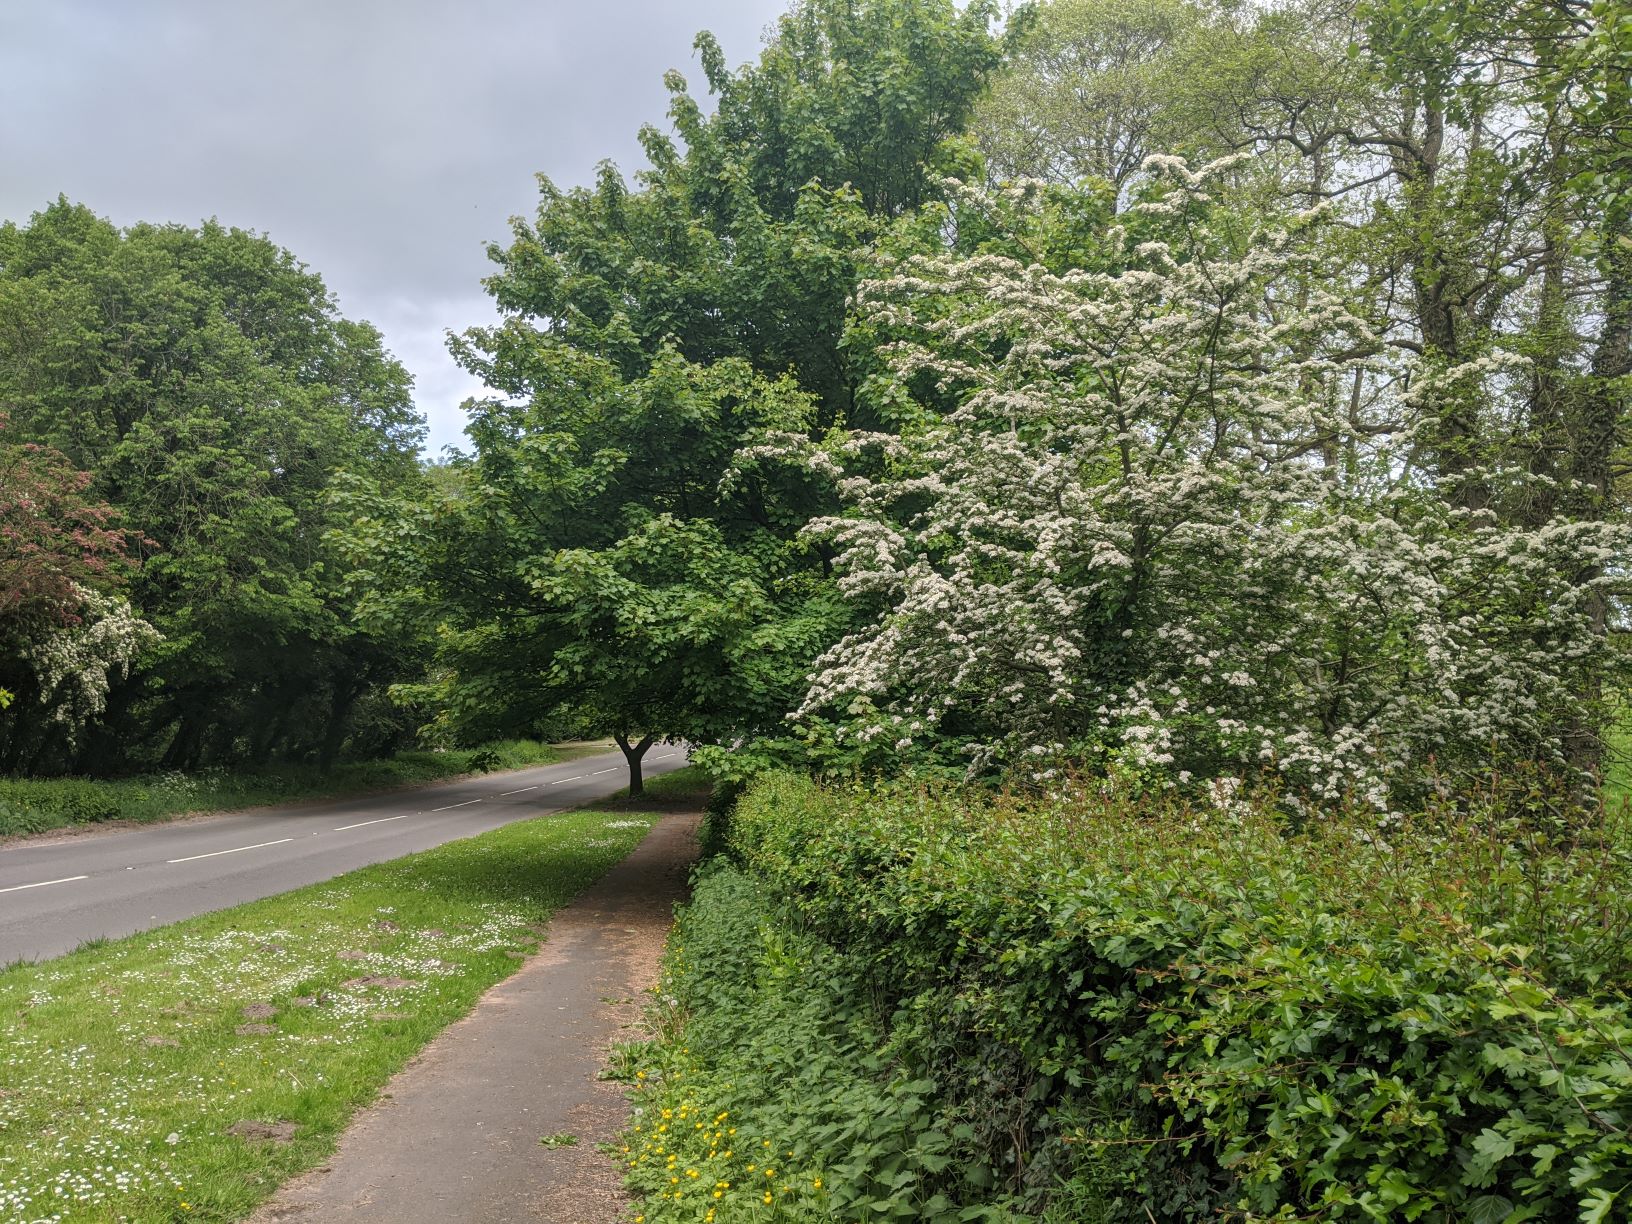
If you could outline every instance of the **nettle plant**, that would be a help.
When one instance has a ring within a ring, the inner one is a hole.
[[[853,760],[964,758],[972,772],[1019,766],[1041,777],[1067,759],[1128,772],[1161,785],[1221,785],[1269,770],[1292,792],[1317,799],[1358,793],[1385,810],[1433,759],[1440,774],[1489,760],[1493,750],[1563,763],[1566,740],[1593,721],[1581,704],[1606,663],[1600,588],[1627,538],[1613,525],[1556,520],[1522,528],[1445,495],[1433,467],[1433,425],[1451,396],[1481,395],[1494,412],[1516,389],[1517,359],[1498,352],[1450,369],[1404,358],[1353,309],[1341,269],[1325,254],[1328,219],[1310,212],[1243,234],[1239,212],[1218,201],[1225,162],[1192,173],[1179,159],[1153,158],[1156,186],[1102,230],[1091,256],[1038,257],[1061,213],[1058,194],[1025,184],[996,193],[962,192],[948,212],[948,231],[974,217],[987,237],[978,248],[901,258],[858,289],[856,326],[877,339],[887,369],[871,392],[905,422],[898,433],[847,434],[805,451],[805,461],[835,478],[848,512],[809,525],[828,544],[859,625],[818,659],[799,718],[811,739],[850,746]],[[1521,476],[1487,471],[1488,490]]]

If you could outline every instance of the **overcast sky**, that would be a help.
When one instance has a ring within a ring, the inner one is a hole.
[[[533,213],[538,171],[567,186],[588,181],[598,160],[610,157],[628,173],[643,164],[635,135],[643,121],[667,125],[663,71],[679,67],[701,96],[705,84],[691,44],[698,29],[712,29],[733,64],[751,59],[786,0],[261,0],[0,0],[0,218],[22,221],[61,193],[122,225],[137,221],[197,223],[207,217],[263,232],[322,274],[346,316],[369,319],[416,378],[416,400],[430,422],[430,450],[462,442],[459,401],[481,389],[446,356],[443,332],[489,321],[494,313],[478,282],[488,269],[484,244],[506,236],[508,216]]]

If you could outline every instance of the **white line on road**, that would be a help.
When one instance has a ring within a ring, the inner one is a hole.
[[[479,798],[430,810],[434,813],[470,805],[482,802],[483,800]]]
[[[363,827],[374,824],[388,822],[407,818],[410,814],[403,814],[393,817],[381,818],[338,827],[332,831],[345,831],[359,827]]]
[[[293,840],[291,837],[273,841],[186,857],[166,861],[170,864],[175,864],[265,847],[285,843]]]
[[[538,785],[534,785],[513,790],[501,793],[500,797],[503,797],[537,789]]]
[[[609,767],[609,768],[593,772],[590,776],[597,776],[608,772],[612,772],[618,767]]]
[[[0,888],[0,893],[10,892],[87,879],[88,875],[80,875],[72,877],[68,877],[28,884]]]
[[[573,781],[580,780],[587,775],[580,775],[569,778],[561,779],[550,783],[550,785],[558,785]]]

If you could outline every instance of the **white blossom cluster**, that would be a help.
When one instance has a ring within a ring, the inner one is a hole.
[[[144,650],[161,641],[161,635],[122,598],[78,587],[79,623],[54,630],[24,650],[23,658],[34,670],[44,719],[59,726],[70,740],[105,710],[112,675],[125,675],[134,659]]]
[[[1169,158],[1149,167],[1172,183],[1110,233],[1115,270],[1055,271],[1002,254],[924,256],[903,261],[858,291],[858,316],[885,337],[895,391],[929,382],[956,407],[892,438],[856,437],[802,452],[811,469],[834,479],[850,510],[809,527],[834,547],[841,586],[863,623],[819,659],[799,719],[835,725],[838,738],[903,753],[951,741],[978,769],[1019,763],[1042,775],[1064,755],[1179,785],[1273,771],[1312,798],[1357,793],[1385,807],[1400,778],[1507,748],[1531,757],[1553,753],[1602,644],[1591,623],[1595,583],[1629,547],[1612,525],[1557,521],[1526,530],[1447,504],[1415,457],[1436,409],[1435,387],[1499,389],[1511,358],[1435,374],[1395,366],[1321,266],[1317,216],[1301,217],[1236,249],[1209,228],[1206,175]],[[1014,193],[974,200],[987,216],[1035,206]],[[796,439],[771,440],[764,449],[800,452]]]

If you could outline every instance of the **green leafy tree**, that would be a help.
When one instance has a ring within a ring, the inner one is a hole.
[[[87,493],[92,478],[51,448],[11,441],[5,416],[0,413],[0,695],[0,768],[18,769],[51,750],[53,734],[77,733],[105,696],[108,671],[125,669],[135,651],[155,641],[151,627],[135,618],[117,592],[129,574],[131,541],[112,508]],[[90,701],[73,700],[84,693],[93,694]],[[6,713],[20,694],[24,702]]]
[[[61,199],[25,224],[0,226],[0,401],[20,438],[55,447],[92,475],[91,489],[143,535],[145,562],[131,583],[130,599],[164,634],[109,697],[106,717],[81,746],[50,764],[101,771],[157,762],[176,767],[286,755],[331,758],[343,740],[346,715],[362,690],[380,680],[391,653],[355,634],[323,536],[330,524],[326,489],[336,469],[352,469],[391,483],[415,481],[420,424],[411,407],[407,374],[383,351],[377,331],[340,318],[321,280],[266,238],[208,223],[199,228],[139,225],[123,230]]]
[[[1207,30],[1202,7],[1191,0],[1056,0],[1023,9],[1009,27],[1010,56],[976,113],[973,130],[995,176],[1002,178],[1039,178],[1067,185],[1091,177],[1111,185],[1115,199],[1123,200],[1150,155],[1193,147],[1197,123],[1174,100],[1180,86],[1175,70],[1183,62],[1190,43]]]
[[[728,740],[778,722],[803,683],[803,668],[830,636],[835,603],[791,529],[778,523],[772,484],[753,471],[730,473],[734,451],[770,430],[802,430],[813,414],[812,402],[788,380],[766,380],[735,358],[700,367],[665,349],[646,376],[626,382],[609,362],[567,346],[545,345],[536,353],[536,375],[555,389],[550,399],[481,405],[469,430],[478,447],[429,502],[393,502],[372,488],[355,489],[344,502],[353,522],[343,535],[354,557],[389,556],[396,567],[373,575],[359,617],[376,634],[429,621],[440,625],[442,672],[434,695],[454,738],[470,741],[559,721],[564,711],[617,738],[629,759],[632,791],[640,791],[642,755],[657,739]]]
[[[474,406],[467,488],[427,519],[425,597],[445,625],[446,696],[461,727],[534,720],[568,702],[623,742],[637,787],[639,755],[655,736],[724,743],[778,725],[797,699],[809,662],[838,630],[825,552],[798,539],[803,523],[834,503],[826,482],[788,466],[740,457],[768,435],[815,436],[874,411],[862,393],[873,355],[852,356],[842,343],[847,303],[858,277],[856,252],[938,193],[941,175],[971,163],[958,136],[998,52],[986,2],[959,8],[947,0],[805,0],[783,19],[758,62],[730,72],[711,36],[697,40],[716,108],[708,115],[676,73],[669,77],[678,142],[650,128],[641,135],[651,164],[632,185],[606,165],[593,188],[564,191],[545,181],[536,219],[516,224],[511,245],[490,250],[499,268],[487,283],[506,319],[458,338],[453,351],[504,397]]]

